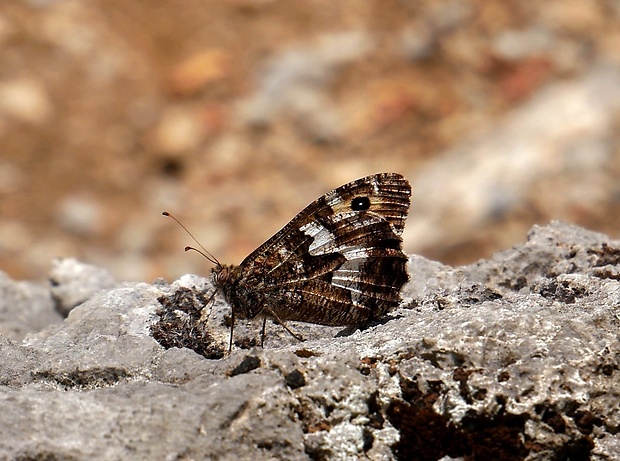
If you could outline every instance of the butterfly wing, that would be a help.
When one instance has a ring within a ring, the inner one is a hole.
[[[400,302],[400,290],[408,278],[406,267],[407,258],[401,250],[402,235],[410,203],[411,187],[404,177],[395,173],[381,173],[357,180],[333,190],[309,205],[282,229],[245,259],[240,266],[241,274],[233,301],[242,315],[251,318],[262,312],[266,315],[273,313],[282,320],[294,320],[327,325],[350,325],[363,323],[384,314]]]

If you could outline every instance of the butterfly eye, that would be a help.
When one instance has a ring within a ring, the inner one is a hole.
[[[351,208],[353,211],[357,211],[368,210],[370,207],[371,203],[369,198],[365,196],[359,196],[361,197],[356,197],[352,199],[351,204]]]

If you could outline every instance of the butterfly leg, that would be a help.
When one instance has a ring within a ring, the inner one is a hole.
[[[299,335],[290,330],[274,311],[269,308],[266,308],[266,309],[271,317],[272,316],[289,334],[299,341],[303,341],[305,339]]]
[[[232,350],[233,338],[233,334],[235,319],[235,309],[232,309],[231,316],[231,330],[230,334],[229,345],[228,354],[230,354]]]
[[[264,341],[266,329],[266,324],[267,318],[265,317],[263,317],[263,322],[261,330],[261,348],[265,347],[264,346]]]

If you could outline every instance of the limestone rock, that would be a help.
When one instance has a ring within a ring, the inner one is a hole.
[[[31,329],[28,336],[9,334],[10,316],[2,316],[0,346],[3,358],[0,368],[2,411],[0,415],[0,459],[375,459],[566,459],[612,460],[620,450],[620,343],[618,338],[620,294],[620,242],[580,228],[556,222],[532,229],[527,242],[469,266],[452,268],[413,255],[410,260],[411,281],[404,292],[404,306],[382,321],[362,329],[330,328],[293,322],[287,325],[307,340],[294,341],[279,325],[269,325],[265,348],[256,347],[261,322],[235,324],[235,349],[225,356],[228,341],[227,308],[218,297],[208,309],[201,309],[212,292],[209,280],[188,275],[171,284],[130,283],[96,293],[74,308],[63,322],[51,321],[47,328]],[[39,287],[23,294],[22,305],[46,298]],[[2,278],[3,290],[12,296],[25,286]]]

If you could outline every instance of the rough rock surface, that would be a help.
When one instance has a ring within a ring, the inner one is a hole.
[[[380,323],[361,330],[324,327],[291,322],[289,327],[307,339],[298,343],[277,325],[270,325],[264,350],[256,346],[260,322],[235,325],[233,354],[223,355],[228,342],[227,309],[218,298],[211,310],[199,310],[209,295],[210,283],[196,276],[186,276],[170,285],[164,282],[127,284],[93,294],[61,321],[56,312],[49,289],[0,277],[2,296],[0,383],[0,459],[166,459],[287,459],[393,459],[612,460],[620,454],[620,319],[620,242],[580,228],[556,222],[532,230],[526,243],[469,266],[454,268],[411,256],[411,281],[406,289],[404,306]]]
[[[99,291],[109,289],[115,286],[115,281],[111,274],[105,269],[94,266],[81,263],[72,258],[61,258],[54,261],[49,279],[52,286],[50,292],[56,304],[56,308],[60,314],[66,317],[73,308],[82,303]]]

